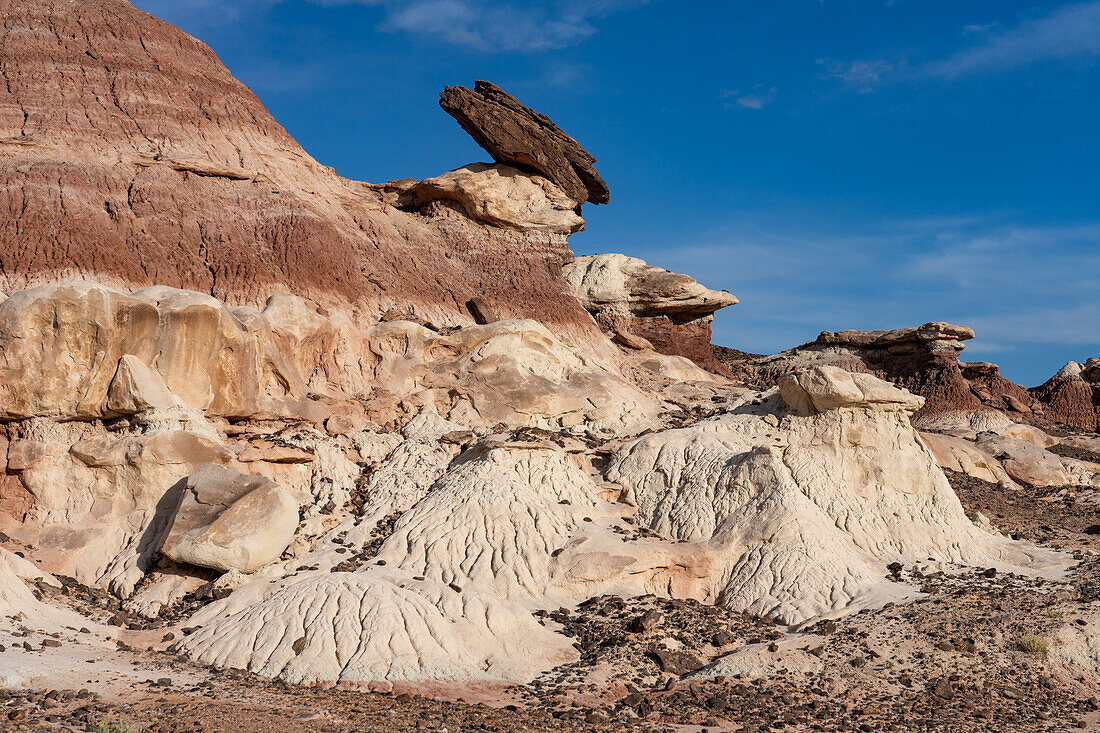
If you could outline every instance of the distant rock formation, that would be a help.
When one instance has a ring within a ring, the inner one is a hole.
[[[723,363],[749,382],[762,387],[794,369],[813,364],[830,364],[850,371],[874,374],[925,398],[925,404],[918,414],[922,416],[952,410],[995,409],[1012,413],[1031,414],[1037,406],[1025,388],[1001,377],[996,365],[985,362],[961,363],[958,358],[964,348],[963,342],[974,337],[974,332],[967,327],[932,321],[919,327],[880,331],[858,331],[822,332],[816,340],[773,356],[748,355],[721,349],[716,350]]]
[[[1032,396],[1044,405],[1045,414],[1050,420],[1069,426],[1092,431],[1096,431],[1100,422],[1100,358],[1090,358],[1084,365],[1074,362],[1069,362],[1044,384],[1031,390]]]
[[[610,199],[609,189],[594,167],[595,159],[572,138],[559,129],[547,116],[530,109],[492,83],[478,80],[473,90],[460,86],[446,87],[440,96],[440,106],[458,121],[461,126],[498,162],[538,172],[563,189],[578,206],[583,203],[606,204]]]
[[[712,371],[727,373],[714,355],[710,342],[712,317],[717,310],[738,303],[737,298],[728,292],[709,289],[688,276],[646,264],[643,260],[618,254],[579,257],[562,271],[579,301],[596,319],[600,326],[620,344],[633,349],[652,348],[662,353],[683,356]]]

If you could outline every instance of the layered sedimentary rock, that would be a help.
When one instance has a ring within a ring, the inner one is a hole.
[[[202,42],[120,0],[22,2],[2,0],[0,4],[0,62],[5,80],[0,95],[0,290],[8,292],[51,281],[88,278],[130,290],[157,285],[201,291],[233,305],[261,306],[270,295],[288,291],[368,321],[393,308],[403,308],[422,319],[441,326],[473,323],[465,303],[480,297],[504,318],[534,317],[556,330],[584,337],[595,329],[557,276],[560,266],[572,258],[560,232],[575,229],[577,223],[503,228],[472,220],[459,205],[436,204],[408,213],[387,202],[386,187],[346,180],[308,156]]]
[[[738,299],[728,292],[709,289],[688,276],[646,264],[643,260],[618,254],[579,257],[564,268],[564,275],[578,299],[606,332],[621,344],[634,349],[654,348],[662,353],[683,356],[712,371],[726,372],[715,357],[710,341],[713,315],[717,310],[737,303]]]
[[[587,201],[596,204],[607,204],[610,199],[609,189],[594,167],[595,159],[574,140],[562,131],[545,115],[530,109],[492,83],[478,80],[473,90],[461,86],[446,87],[440,96],[440,106],[458,121],[461,126],[498,162],[538,172],[560,187],[578,206]]]
[[[1095,431],[1100,423],[1100,358],[1091,358],[1084,365],[1073,362],[1068,363],[1044,384],[1031,390],[1031,395],[1043,405],[1045,414],[1050,420],[1072,427]]]
[[[793,369],[814,364],[834,365],[850,371],[874,374],[925,398],[925,404],[919,415],[958,410],[991,409],[1030,415],[1037,405],[1026,389],[1003,378],[996,365],[983,362],[962,363],[958,360],[966,341],[975,337],[973,331],[965,326],[934,322],[917,327],[884,331],[858,331],[822,332],[816,340],[773,356],[758,356],[729,352],[722,359],[731,369],[745,376],[750,383],[767,384]]]

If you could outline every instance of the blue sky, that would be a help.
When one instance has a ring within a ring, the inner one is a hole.
[[[821,329],[890,328],[941,320],[970,325],[979,333],[963,358],[996,361],[1009,378],[1034,386],[1067,362],[1100,353],[1100,4],[1002,0],[778,0],[772,3],[640,0],[136,0],[136,4],[205,40],[314,157],[352,178],[375,181],[431,175],[487,157],[436,104],[442,86],[490,79],[549,116],[593,153],[613,195],[609,207],[584,207],[588,229],[569,240],[576,253],[623,251],[737,294],[742,303],[718,314],[714,341],[750,351],[772,352],[813,339]]]

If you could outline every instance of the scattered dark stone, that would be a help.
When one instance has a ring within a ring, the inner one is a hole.
[[[696,671],[706,665],[705,660],[689,652],[657,649],[650,652],[650,656],[654,658],[662,671],[678,676],[682,676]]]
[[[711,643],[716,647],[722,647],[737,641],[737,636],[726,630],[720,630],[711,637]]]
[[[937,698],[943,700],[952,700],[955,696],[955,689],[949,680],[945,677],[941,677],[933,683],[932,690],[932,695]]]
[[[500,320],[499,316],[489,304],[483,299],[479,297],[475,297],[466,302],[466,308],[474,319],[476,324],[483,325],[492,323]]]
[[[664,617],[659,610],[652,609],[634,619],[629,626],[629,630],[638,633],[644,633],[652,630],[658,626]]]

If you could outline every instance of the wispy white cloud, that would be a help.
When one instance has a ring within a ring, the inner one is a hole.
[[[754,110],[761,110],[776,99],[777,87],[764,88],[764,84],[757,84],[749,91],[737,90],[725,90],[720,93],[719,98],[724,99],[724,105],[727,109],[736,108]]]
[[[378,27],[382,31],[407,33],[435,38],[448,43],[492,51],[544,51],[572,46],[595,34],[597,21],[610,15],[646,4],[649,0],[305,0],[315,5],[328,6],[364,5],[379,7],[383,16]],[[152,14],[192,28],[204,28],[239,22],[248,12],[269,8],[285,0],[134,0],[136,6]]]
[[[1039,383],[1062,364],[1053,355],[1049,364],[1030,355],[1038,344],[1045,353],[1064,353],[1079,360],[1100,352],[1100,222],[1064,227],[1021,227],[991,216],[945,216],[863,223],[840,229],[791,225],[780,218],[762,220],[745,214],[742,223],[708,232],[686,232],[684,242],[666,242],[649,258],[655,264],[694,275],[709,286],[730,289],[742,303],[719,313],[715,325],[716,342],[768,354],[812,340],[822,330],[895,328],[939,320],[972,326],[978,338],[967,346],[969,358],[995,357],[1011,365],[1006,374],[1018,381]]]
[[[1000,27],[998,23],[988,23],[986,24],[968,24],[963,27],[963,33],[968,35],[975,34],[984,33],[992,29]]]
[[[320,5],[371,5],[383,7],[384,13],[381,29],[396,32],[405,32],[439,38],[450,43],[488,50],[517,51],[537,51],[563,48],[580,42],[596,33],[596,21],[609,15],[645,4],[647,0],[310,0]]]
[[[869,93],[875,90],[885,77],[889,76],[899,68],[899,63],[882,60],[858,61],[843,61],[827,58],[819,58],[815,63],[824,67],[823,77],[840,80],[844,84],[862,93]]]
[[[1054,60],[1094,59],[1100,56],[1100,2],[1086,2],[1062,6],[1046,16],[1026,21],[1012,29],[990,35],[977,45],[964,49],[949,57],[926,64],[922,71],[928,75],[951,80],[972,74],[1026,67],[1039,62]]]
[[[1062,5],[1043,16],[1030,18],[1007,30],[997,23],[965,25],[962,32],[972,40],[970,45],[944,57],[910,63],[902,61],[882,59],[843,61],[826,58],[816,60],[827,69],[823,76],[836,79],[863,93],[872,92],[883,85],[892,82],[934,79],[953,81],[980,74],[1000,72],[1029,67],[1043,62],[1093,62],[1100,58],[1100,0]]]

